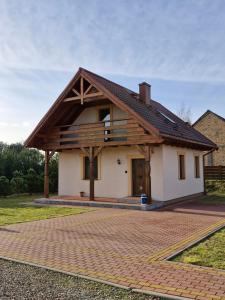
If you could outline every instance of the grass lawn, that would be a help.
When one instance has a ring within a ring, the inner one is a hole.
[[[181,262],[209,267],[217,268],[221,269],[225,269],[225,229],[221,229],[221,230],[214,234],[204,241],[196,245],[185,251],[173,259],[173,261]],[[207,195],[202,197],[200,200],[201,203],[216,205],[222,205],[220,209],[224,209],[225,199],[225,194],[218,192],[212,192]]]
[[[191,248],[185,251],[181,254],[173,259],[174,261],[192,264],[221,269],[225,269],[225,229],[221,229],[221,230],[214,234],[206,240]]]
[[[86,208],[63,207],[49,206],[51,207],[45,206],[42,207],[38,206],[33,206],[31,202],[34,199],[39,197],[37,195],[27,196],[15,196],[4,198],[0,198],[0,226],[5,225],[18,223],[31,221],[52,218],[62,216],[80,214],[91,210]]]
[[[221,193],[217,191],[218,192],[211,192],[207,194],[208,195],[202,197],[200,200],[201,203],[210,204],[225,204],[225,193]]]

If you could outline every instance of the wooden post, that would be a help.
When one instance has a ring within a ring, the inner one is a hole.
[[[151,149],[149,145],[145,146],[145,182],[146,190],[146,194],[148,198],[148,203],[149,205],[152,201],[151,194],[151,168],[150,164],[151,152],[150,154]]]
[[[94,201],[94,179],[95,181],[94,176],[94,147],[90,147],[89,150],[89,155],[90,171],[90,186],[89,199],[90,201]]]
[[[45,198],[49,198],[49,152],[47,149],[45,152],[45,159],[44,174],[44,194]]]

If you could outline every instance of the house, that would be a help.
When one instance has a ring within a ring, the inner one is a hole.
[[[192,125],[196,129],[215,143],[218,147],[218,151],[210,152],[205,158],[205,165],[208,166],[225,166],[225,119],[219,115],[209,110],[208,110]]]
[[[76,74],[25,142],[26,147],[33,147],[45,151],[45,197],[48,197],[48,163],[50,158],[55,151],[59,152],[59,195],[75,195],[84,194],[92,200],[96,197],[122,198],[132,196],[139,196],[143,193],[147,194],[149,200],[164,201],[179,199],[192,195],[198,195],[204,191],[203,166],[203,152],[216,148],[215,144],[171,112],[162,105],[151,98],[151,86],[145,82],[139,84],[139,94],[85,69],[80,68]]]

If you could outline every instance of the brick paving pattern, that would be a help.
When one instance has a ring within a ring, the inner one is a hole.
[[[37,264],[68,272],[77,273],[123,285],[133,288],[181,296],[193,299],[216,299],[220,300],[225,299],[225,271],[167,261],[166,258],[180,249],[211,231],[225,224],[225,206],[209,206],[193,203],[189,203],[157,211],[137,211],[110,209],[101,208],[81,215],[63,217],[0,227],[0,256]]]

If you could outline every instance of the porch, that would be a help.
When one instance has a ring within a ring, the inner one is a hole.
[[[154,201],[150,204],[146,206],[141,205],[140,198],[138,197],[115,198],[97,197],[96,196],[94,201],[91,201],[89,197],[71,196],[53,196],[55,197],[35,199],[37,200],[33,201],[37,204],[55,205],[74,206],[98,207],[107,208],[121,209],[140,210],[153,210],[159,208],[163,206],[163,203],[162,203],[158,201]]]

